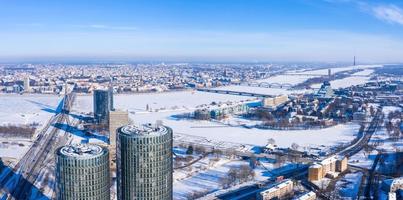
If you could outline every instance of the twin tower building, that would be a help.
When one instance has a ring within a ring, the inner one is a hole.
[[[116,154],[117,196],[118,200],[172,200],[172,174],[173,170],[172,159],[172,143],[173,133],[171,128],[161,125],[156,125],[149,124],[140,126],[130,125],[126,125],[117,129],[116,134]],[[78,144],[60,147],[56,152],[56,165],[57,199],[62,200],[78,199],[97,200],[111,200],[110,156],[108,148],[99,146],[94,144]]]

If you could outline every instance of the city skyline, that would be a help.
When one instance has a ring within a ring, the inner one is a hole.
[[[11,2],[2,1],[0,11],[0,26],[2,30],[0,34],[0,62],[31,61],[164,61],[259,62],[287,61],[320,62],[350,62],[355,54],[360,62],[373,63],[385,62],[390,63],[403,62],[401,56],[403,52],[403,3],[398,1],[370,1],[331,0],[313,1],[309,0],[279,1],[193,1],[174,0],[176,1],[143,1],[111,3],[106,1],[93,2],[89,1],[41,1],[31,2],[27,1]]]

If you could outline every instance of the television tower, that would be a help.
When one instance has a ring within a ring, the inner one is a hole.
[[[353,66],[356,66],[356,56],[354,56]]]

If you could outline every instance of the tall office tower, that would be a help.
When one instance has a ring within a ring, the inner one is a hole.
[[[140,126],[128,125],[122,127],[118,129],[117,148],[117,188],[119,200],[131,200],[135,199],[146,200],[172,200],[172,174],[173,170],[172,161],[172,137],[173,133],[171,128],[165,126],[148,124]]]
[[[30,84],[30,80],[29,76],[28,76],[24,78],[24,83],[23,81],[24,85],[24,91],[26,92],[30,92],[31,91]]]
[[[108,149],[97,145],[87,144],[77,144],[73,145],[63,146],[56,150],[56,185],[57,199],[62,200],[66,200],[75,199],[80,200],[89,199],[110,200],[110,188],[109,155]]]
[[[129,124],[129,122],[128,111],[112,110],[114,111],[110,111],[109,116],[109,143],[110,161],[110,165],[111,171],[115,171],[116,169],[116,141],[117,129],[122,126]]]
[[[97,89],[96,91],[95,89],[93,94],[94,118],[98,121],[96,122],[106,124],[108,123],[109,113],[112,107],[114,107],[110,105],[114,102],[110,102],[113,97],[111,97],[111,93],[109,90],[105,90]]]
[[[114,110],[114,106],[113,93],[113,87],[111,86],[108,87],[109,98],[110,110]]]

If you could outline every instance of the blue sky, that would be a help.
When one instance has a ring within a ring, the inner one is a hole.
[[[45,59],[132,60],[227,61],[244,61],[249,62],[262,61],[350,61],[355,54],[363,62],[403,62],[403,1],[397,0],[368,1],[350,0],[134,0],[130,1],[78,0],[0,0],[0,60],[36,60]]]

